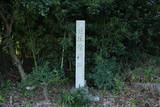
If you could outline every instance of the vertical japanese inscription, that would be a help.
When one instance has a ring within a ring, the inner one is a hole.
[[[76,88],[84,87],[85,83],[85,21],[83,20],[77,20],[76,23]]]

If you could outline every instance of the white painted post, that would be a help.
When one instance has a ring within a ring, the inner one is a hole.
[[[83,20],[77,20],[76,23],[76,83],[75,81],[76,88],[80,88],[85,86],[85,21]]]

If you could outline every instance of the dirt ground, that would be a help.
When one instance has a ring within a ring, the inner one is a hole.
[[[100,100],[97,102],[91,102],[93,103],[89,106],[92,107],[160,107],[160,94],[158,91],[154,90],[147,89],[140,87],[136,87],[132,85],[127,85],[129,86],[125,86],[123,90],[117,94],[113,94],[105,90],[98,90],[91,88],[90,91],[93,95],[99,96]],[[3,103],[0,103],[0,107],[64,107],[56,103],[56,99],[59,94],[63,91],[67,89],[69,89],[69,87],[63,87],[59,88],[55,87],[51,87],[49,91],[49,94],[51,101],[45,101],[42,94],[41,93],[42,90],[38,89],[33,92],[23,92],[19,89],[15,88],[11,89],[13,90],[7,94],[6,93],[7,99],[7,101]]]

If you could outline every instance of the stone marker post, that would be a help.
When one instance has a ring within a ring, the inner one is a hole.
[[[76,23],[76,79],[75,84],[76,88],[81,88],[85,86],[85,21],[83,20],[77,20]]]

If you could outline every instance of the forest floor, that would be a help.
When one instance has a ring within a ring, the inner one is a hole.
[[[91,88],[89,90],[90,94],[91,92],[92,94],[100,97],[100,100],[96,102],[92,102],[92,104],[88,107],[160,107],[160,94],[159,92],[155,90],[151,90],[140,87],[135,86],[131,85],[127,85],[118,93],[120,94],[114,94],[109,92],[105,90],[98,90]],[[72,87],[64,86],[60,87],[56,86],[52,87],[49,88],[49,97],[51,101],[49,102],[45,101],[42,94],[42,90],[41,89],[37,89],[33,91],[23,91],[17,88],[13,87],[13,89],[8,93],[6,95],[7,98],[5,102],[1,103],[0,102],[0,107],[65,107],[58,104],[56,100],[59,95],[64,91],[69,89]]]

